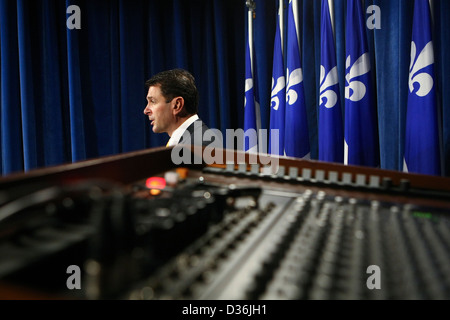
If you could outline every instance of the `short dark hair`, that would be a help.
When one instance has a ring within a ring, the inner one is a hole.
[[[160,72],[151,77],[145,84],[147,89],[150,87],[159,85],[163,96],[169,101],[178,96],[184,97],[184,109],[188,115],[192,115],[198,113],[198,106],[199,96],[197,88],[195,84],[195,79],[191,73],[183,69],[173,69]]]

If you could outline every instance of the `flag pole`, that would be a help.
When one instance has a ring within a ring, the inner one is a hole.
[[[258,152],[258,144],[261,149],[261,144],[257,142],[261,140],[260,133],[261,124],[260,113],[259,96],[257,87],[256,64],[254,60],[254,33],[253,21],[255,17],[256,3],[254,0],[246,0],[246,5],[248,9],[248,18],[246,58],[246,65],[245,70],[246,76],[245,99],[245,106],[244,127],[245,135],[249,134],[253,137],[253,132],[256,133],[255,141],[246,141],[251,137],[244,138],[244,145],[245,151],[254,152]]]
[[[246,5],[249,9],[251,12],[255,12],[256,6],[256,4],[254,0],[246,0]]]
[[[253,44],[253,19],[256,12],[256,4],[254,0],[246,0],[246,5],[248,8],[248,29],[249,43]],[[250,56],[253,57],[253,45],[250,45]],[[251,66],[252,74],[254,74],[253,58],[252,60],[251,58]]]
[[[272,71],[271,109],[270,110],[270,132],[269,153],[277,155],[284,155],[285,130],[285,115],[286,93],[286,80],[283,50],[284,46],[283,36],[285,27],[282,25],[284,8],[283,4],[284,0],[279,0],[279,4],[276,16],[276,26],[274,42],[274,48]]]
[[[335,22],[334,5],[334,1],[332,0],[328,0],[329,9],[330,15],[331,25],[332,27],[334,40],[336,41],[335,36]]]
[[[284,50],[284,31],[283,26],[285,25],[284,22],[284,0],[279,0],[279,8],[280,24],[281,28],[280,33],[281,43],[282,53]]]

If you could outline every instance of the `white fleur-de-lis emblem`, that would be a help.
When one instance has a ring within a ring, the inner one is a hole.
[[[434,55],[433,46],[431,41],[426,45],[416,59],[417,49],[414,40],[411,45],[411,59],[409,79],[409,88],[410,92],[422,97],[427,96],[432,89],[434,84],[433,79],[431,75],[425,72],[417,72],[434,63]],[[419,83],[419,87],[415,92],[414,84]]]
[[[277,95],[281,90],[285,88],[285,78],[286,77],[282,76],[278,78],[276,84],[275,83],[274,78],[272,78],[272,87],[271,100],[271,104],[272,108],[276,111],[279,109],[280,103],[279,98]]]
[[[367,90],[365,84],[354,79],[358,77],[368,73],[371,69],[369,55],[368,53],[364,53],[351,67],[350,71],[346,75],[346,80],[345,97],[353,102],[357,102],[363,99],[366,94]],[[346,62],[346,70],[350,67],[351,62],[351,58],[349,55]]]
[[[327,74],[326,73],[325,67],[321,65],[320,72],[320,105],[324,105],[327,108],[333,108],[337,103],[338,98],[336,92],[330,88],[338,83],[338,73],[337,66],[335,67]]]
[[[245,98],[244,96],[245,100],[244,105],[245,107],[247,103],[247,99],[246,95],[248,91],[249,92],[253,87],[253,79],[251,78],[249,78],[245,80]]]
[[[291,73],[290,73],[288,68],[287,70],[288,79],[287,86],[286,90],[287,92],[286,97],[286,101],[289,105],[293,105],[297,100],[298,98],[298,94],[296,90],[292,89],[291,88],[296,85],[301,83],[303,80],[303,75],[302,70],[303,69],[300,68],[296,69]]]

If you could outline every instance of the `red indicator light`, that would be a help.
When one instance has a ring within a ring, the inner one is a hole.
[[[164,178],[160,177],[151,177],[146,180],[146,187],[149,189],[164,189],[166,186],[166,181]]]
[[[152,189],[149,191],[150,195],[155,196],[156,196],[160,195],[162,191],[158,189]]]

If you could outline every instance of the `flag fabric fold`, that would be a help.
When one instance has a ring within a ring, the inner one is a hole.
[[[269,153],[276,155],[284,155],[284,143],[285,121],[285,99],[286,89],[285,91],[286,81],[284,71],[283,48],[283,0],[279,0],[279,8],[277,16],[277,23],[274,44],[273,66],[272,73],[271,107],[270,110],[270,132],[269,136],[270,140],[269,147]]]
[[[304,90],[303,73],[301,61],[301,57],[299,35],[299,26],[297,4],[297,0],[289,0],[287,26],[286,79],[285,125],[284,146],[286,156],[301,158],[310,158],[310,151],[309,134]]]
[[[258,143],[257,134],[260,128],[260,112],[259,99],[256,80],[255,65],[253,45],[253,11],[249,9],[248,16],[248,33],[246,42],[245,73],[245,93],[244,116],[244,132],[249,133],[244,136],[244,151],[252,153],[258,152]],[[257,133],[253,136],[250,131]]]
[[[380,162],[379,158],[379,146],[377,116],[376,109],[374,88],[372,84],[373,71],[371,65],[367,41],[366,28],[361,2],[361,0],[349,0],[347,4],[346,39],[346,70],[345,101],[345,128],[344,163],[351,165],[358,165],[374,167],[378,167]]]
[[[434,76],[434,52],[431,34],[431,24],[432,26],[430,6],[428,0],[415,0],[413,23],[411,49],[411,55],[409,75],[409,90],[407,108],[405,140],[404,167],[404,171],[432,175],[441,175],[441,169],[439,127]]]
[[[318,134],[318,160],[322,161],[343,163],[344,159],[344,137],[341,107],[341,103],[337,65],[335,43],[333,29],[330,12],[329,0],[322,0],[321,13],[321,56],[320,79],[319,115]]]

